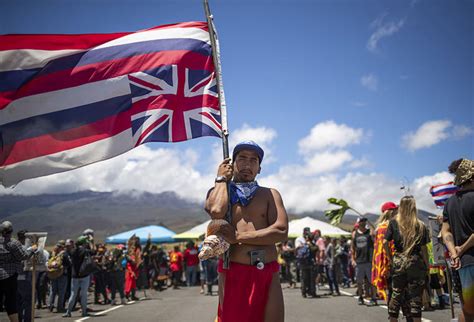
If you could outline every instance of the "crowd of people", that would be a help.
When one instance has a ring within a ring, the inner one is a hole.
[[[121,244],[109,246],[101,243],[95,243],[93,229],[86,229],[78,239],[59,240],[49,252],[28,239],[26,230],[19,230],[14,238],[13,225],[9,222],[3,222],[0,227],[2,237],[0,241],[0,311],[6,311],[11,321],[31,321],[32,311],[32,295],[35,297],[36,309],[47,309],[52,312],[61,313],[63,317],[71,317],[76,305],[80,304],[82,316],[88,316],[88,294],[93,292],[94,304],[103,305],[124,305],[131,301],[138,301],[137,290],[155,289],[160,292],[169,287],[177,289],[183,286],[201,285],[200,294],[213,295],[213,285],[217,284],[217,258],[211,258],[200,262],[198,255],[198,247],[192,242],[188,242],[184,251],[177,245],[169,252],[160,245],[152,245],[150,235],[145,245],[141,244],[139,236],[132,236],[126,245]],[[35,296],[32,291],[32,261],[33,257],[35,261]]]
[[[398,205],[393,202],[385,202],[381,208],[381,214],[374,226],[363,216],[355,223],[350,239],[321,236],[321,231],[317,230],[311,232],[309,227],[304,228],[302,236],[296,239],[294,245],[288,241],[277,245],[280,266],[281,280],[287,282],[290,287],[296,287],[298,281],[301,286],[301,293],[304,298],[322,296],[318,288],[327,283],[328,291],[324,295],[340,296],[340,287],[344,288],[357,285],[358,305],[376,306],[378,298],[388,302],[388,313],[390,321],[397,321],[400,310],[408,321],[421,321],[422,310],[445,309],[448,303],[449,284],[451,281],[453,291],[458,294],[461,302],[462,311],[458,321],[474,321],[474,161],[463,159],[453,161],[449,169],[455,176],[455,184],[460,188],[455,196],[451,197],[444,208],[443,214],[430,219],[437,225],[440,233],[434,236],[425,223],[419,219],[415,198],[409,195],[403,197]],[[435,260],[433,244],[436,244],[443,254],[445,261]]]
[[[455,182],[460,188],[456,195],[449,199],[444,209],[443,215],[438,217],[441,233],[435,237],[446,246],[446,266],[434,261],[431,231],[418,217],[415,198],[408,195],[402,198],[398,204],[387,202],[382,205],[379,220],[373,226],[365,217],[361,217],[355,224],[350,238],[322,236],[321,231],[304,228],[302,235],[293,242],[287,241],[277,244],[277,255],[280,271],[280,280],[295,288],[299,282],[302,296],[316,298],[321,296],[322,285],[327,284],[328,292],[323,295],[341,295],[340,289],[357,285],[358,305],[378,306],[378,298],[387,301],[389,321],[397,321],[400,310],[408,321],[421,321],[422,311],[445,307],[448,290],[448,279],[452,278],[455,292],[459,294],[462,306],[462,312],[459,321],[474,321],[474,236],[473,232],[474,192],[474,160],[459,159],[450,166],[450,171],[456,175]],[[58,240],[50,253],[29,239],[26,230],[17,231],[15,239],[12,223],[5,221],[0,226],[0,309],[6,311],[11,321],[31,321],[33,294],[37,309],[45,308],[71,318],[76,304],[80,303],[82,316],[88,316],[87,300],[89,289],[94,295],[94,304],[115,305],[138,299],[136,293],[137,289],[155,289],[162,292],[163,288],[201,285],[200,294],[212,295],[218,279],[218,259],[214,257],[201,262],[198,257],[199,247],[192,242],[188,242],[184,251],[177,245],[169,252],[160,245],[152,245],[150,235],[144,247],[138,237],[132,236],[126,245],[108,246],[94,241],[94,232],[89,228],[77,239]],[[32,280],[36,280],[36,293],[32,292]],[[33,279],[31,266],[33,261],[36,273]]]

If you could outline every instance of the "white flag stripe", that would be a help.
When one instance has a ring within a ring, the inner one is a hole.
[[[0,51],[0,71],[17,70],[22,69],[39,68],[44,66],[51,60],[86,50],[47,50],[24,49],[22,50],[16,50]],[[210,46],[210,41],[208,32],[198,28],[170,28],[166,29],[158,29],[134,33],[119,38],[90,49],[90,51],[114,46],[123,45],[139,42],[163,39],[194,39],[208,43]]]
[[[98,102],[115,97],[130,94],[130,88],[127,75],[85,84],[75,87],[68,88],[61,90],[24,97],[16,100],[11,103],[5,108],[0,111],[0,125],[6,124],[31,117],[73,108],[75,107]]]
[[[66,171],[80,167],[117,156],[133,148],[132,139],[132,132],[130,128],[114,136],[82,146],[68,150],[19,162],[8,166],[0,167],[0,181],[6,188],[15,185],[26,178],[33,178]]]
[[[36,68],[40,68],[46,65],[49,61],[66,56],[85,51],[86,50],[81,49],[59,50],[46,50],[24,49],[16,50],[18,49],[14,50],[0,51],[0,72],[6,71],[30,69]]]
[[[140,32],[133,33],[108,42],[98,46],[93,49],[93,50],[115,46],[129,44],[139,42],[162,39],[194,39],[202,41],[208,43],[210,46],[210,41],[208,32],[199,28],[168,28],[166,29],[157,29]]]

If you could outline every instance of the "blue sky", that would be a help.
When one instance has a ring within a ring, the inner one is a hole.
[[[375,211],[386,198],[399,199],[400,192],[397,186],[402,181],[408,182],[425,209],[432,210],[426,188],[450,177],[444,172],[451,161],[460,157],[474,158],[474,26],[474,1],[290,1],[210,1],[220,39],[224,82],[228,108],[231,142],[250,136],[267,149],[269,157],[262,166],[261,182],[277,188],[288,195],[288,206],[296,211],[325,208],[324,200],[334,195],[347,197],[365,211]],[[17,33],[100,33],[137,30],[175,22],[205,20],[201,1],[0,1],[0,34]],[[161,191],[170,188],[185,196],[199,196],[204,187],[211,185],[215,165],[221,154],[218,140],[210,137],[177,144],[153,144],[146,149],[151,161],[163,152],[180,166],[173,171],[191,173],[191,179],[202,182],[196,191],[184,189],[183,183],[173,176],[157,177],[156,181],[165,180],[167,184],[154,186],[149,184],[142,185],[144,190]],[[19,185],[13,190],[0,190],[5,193],[36,193],[92,188],[100,190],[123,189],[124,184],[106,182],[93,186],[86,178],[96,169],[134,168],[140,162],[139,151],[122,158],[88,170],[81,169],[78,173],[54,175],[47,179],[33,179]],[[316,197],[302,205],[298,199],[299,191],[311,191]],[[361,197],[360,188],[368,193]],[[129,188],[141,189],[131,184]],[[83,178],[79,185],[76,178]]]

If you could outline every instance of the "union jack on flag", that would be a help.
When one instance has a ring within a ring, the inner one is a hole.
[[[192,70],[175,65],[170,65],[147,72],[139,72],[128,75],[131,85],[132,102],[136,106],[142,105],[151,106],[145,111],[132,115],[132,130],[135,146],[148,142],[157,141],[166,141],[173,142],[187,140],[206,135],[214,135],[218,136],[221,131],[220,114],[215,108],[203,107],[203,94],[209,102],[218,98],[215,74],[205,70]],[[157,101],[157,105],[153,102]],[[164,78],[163,75],[169,78]]]
[[[433,186],[430,188],[430,192],[437,207],[438,208],[442,208],[444,207],[447,200],[453,195],[457,192],[458,188],[457,186],[452,183],[454,182],[448,182],[450,183],[441,184]]]
[[[222,130],[215,70],[207,22],[189,22],[162,26],[130,33],[72,35],[0,35],[0,183],[5,186],[12,186],[23,180],[66,171],[116,156],[147,142],[177,142],[204,136],[222,136]]]

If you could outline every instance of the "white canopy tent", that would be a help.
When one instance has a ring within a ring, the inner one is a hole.
[[[312,232],[318,228],[321,232],[322,236],[329,236],[333,237],[342,236],[347,236],[351,235],[351,233],[341,229],[328,223],[315,219],[311,217],[305,217],[300,219],[296,219],[289,222],[289,227],[288,238],[296,238],[302,236],[303,230],[305,227],[309,227]]]
[[[207,226],[208,226],[211,220],[209,220],[192,228],[186,231],[179,234],[173,236],[175,240],[192,239],[198,239],[202,236],[206,234],[207,230]]]

